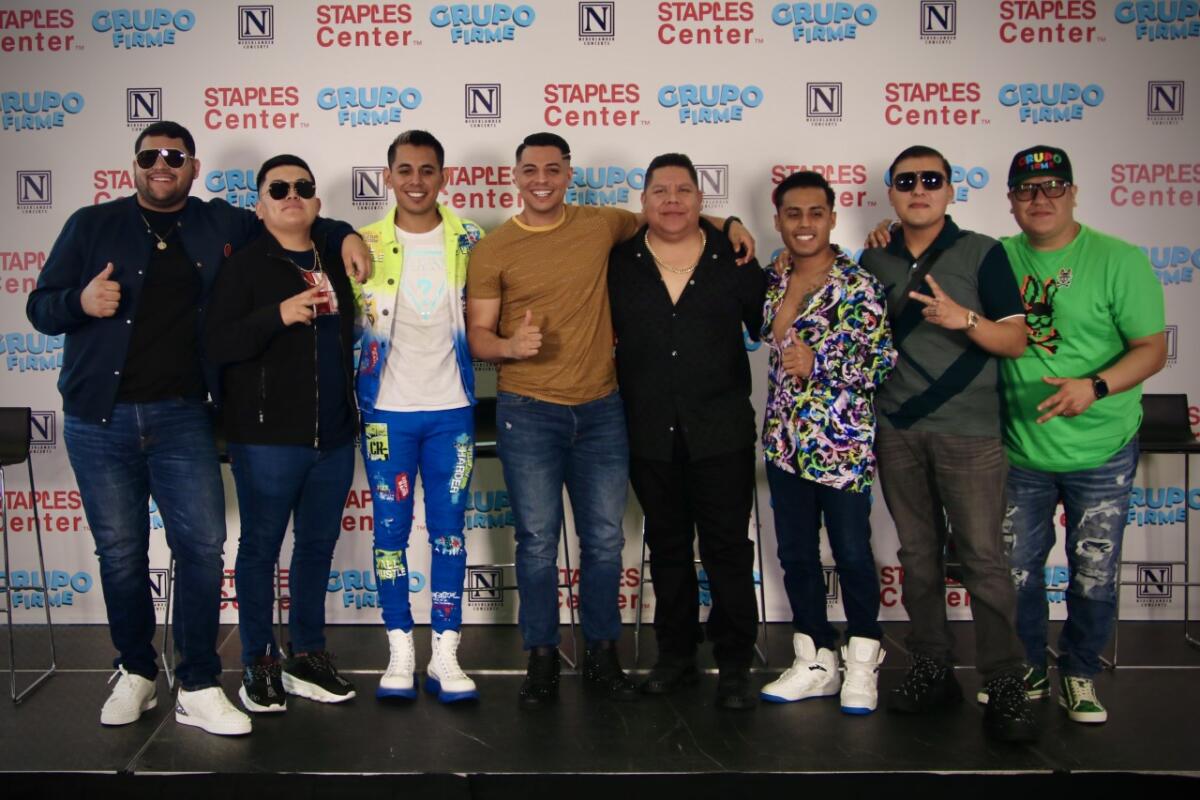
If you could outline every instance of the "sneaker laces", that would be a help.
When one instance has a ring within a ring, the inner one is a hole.
[[[1032,719],[1032,711],[1027,700],[1024,677],[1013,674],[1006,674],[994,678],[988,682],[986,690],[988,695],[988,706],[990,710],[1015,718],[1027,718]]]
[[[843,690],[850,692],[870,692],[875,690],[877,686],[877,665],[873,662],[847,662],[843,682]]]
[[[439,677],[444,680],[454,680],[465,679],[467,676],[460,666],[457,659],[457,650],[460,638],[456,636],[449,637],[444,635],[438,638],[437,656]]]
[[[415,650],[412,644],[410,637],[408,640],[408,646],[391,646],[389,661],[386,670],[387,673],[411,673],[415,671]]]
[[[1095,692],[1094,682],[1090,679],[1073,676],[1066,676],[1065,680],[1068,686],[1071,698],[1075,703],[1086,702],[1099,705],[1099,701]]]
[[[136,695],[136,691],[134,682],[131,678],[132,674],[126,671],[123,666],[119,666],[117,670],[112,673],[108,682],[110,684],[117,681],[110,694],[110,698],[117,698],[121,700],[131,699]]]

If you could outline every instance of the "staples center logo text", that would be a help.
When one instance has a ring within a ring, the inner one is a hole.
[[[1019,106],[1019,121],[1034,124],[1049,122],[1066,122],[1083,119],[1085,108],[1095,108],[1103,102],[1105,94],[1103,88],[1097,84],[1089,84],[1085,86],[1075,83],[1040,84],[1032,83],[1006,84],[999,89],[999,102],[1006,107]]]
[[[1183,283],[1193,283],[1195,270],[1200,270],[1200,248],[1193,249],[1186,245],[1142,247],[1140,249],[1147,255],[1153,266],[1157,277],[1164,286]]]
[[[3,355],[6,368],[9,372],[43,371],[60,369],[62,365],[65,334],[52,336],[39,333],[7,332],[0,337],[0,355]]]
[[[1131,2],[1125,0],[1116,4],[1114,14],[1116,21],[1123,25],[1133,25],[1137,39],[1147,41],[1165,41],[1200,37],[1200,3],[1195,0],[1160,0],[1156,2]]]
[[[220,197],[234,206],[252,209],[256,206],[258,198],[256,179],[256,171],[252,169],[245,169],[239,170],[231,169],[229,170],[212,170],[205,175],[204,184],[206,190]]]
[[[93,187],[96,191],[93,198],[93,204],[97,204],[114,198],[116,190],[131,190],[135,189],[131,172],[127,169],[98,169],[93,172]]]
[[[792,41],[806,43],[833,42],[857,38],[859,28],[871,26],[878,19],[878,11],[872,3],[827,2],[823,3],[778,3],[771,8],[772,23],[782,27],[792,27]]]
[[[412,21],[412,8],[409,3],[389,4],[358,3],[354,4],[321,4],[316,7],[316,43],[323,48],[338,47],[342,48],[361,47],[371,48],[416,45],[421,44],[413,38],[413,30],[407,27]]]
[[[573,204],[599,206],[616,205],[629,203],[633,192],[643,191],[645,180],[645,169],[638,167],[625,167],[614,165],[573,167],[572,181],[566,192],[565,201]]]
[[[1115,206],[1157,207],[1168,206],[1194,207],[1200,204],[1200,192],[1193,188],[1200,180],[1200,163],[1120,163],[1112,165],[1110,173],[1110,202]],[[1153,186],[1166,183],[1166,188],[1139,188],[1143,185]],[[1182,184],[1188,188],[1178,188]]]
[[[877,202],[867,199],[867,191],[861,188],[849,189],[839,188],[843,186],[861,187],[866,185],[868,181],[867,165],[859,163],[841,163],[839,164],[814,164],[810,165],[776,164],[771,169],[771,185],[778,185],[789,175],[798,171],[814,171],[824,176],[835,192],[835,204],[839,207],[875,207]]]
[[[110,33],[113,47],[129,49],[167,46],[175,44],[177,32],[190,31],[196,24],[195,12],[185,9],[174,11],[163,8],[148,9],[123,9],[101,10],[94,13],[91,20],[93,30],[102,33]]]
[[[43,130],[64,127],[67,117],[76,115],[84,108],[85,102],[84,98],[79,92],[62,92],[44,91],[7,91],[0,94],[0,121],[4,130],[22,131],[27,130]]]
[[[344,86],[340,87],[326,87],[319,90],[316,99],[318,107],[327,111],[336,109],[339,126],[382,125],[402,122],[403,111],[416,109],[422,102],[422,92],[412,87],[398,88],[391,86],[357,87]]]
[[[742,23],[753,23],[755,18],[753,2],[659,2],[657,8],[657,20],[661,23],[657,30],[658,41],[663,44],[696,45],[724,44],[737,45],[763,42],[761,38],[754,36],[755,26]]]
[[[544,85],[543,98],[546,105],[544,120],[549,127],[629,127],[639,124],[640,111],[632,106],[640,101],[640,89],[637,83],[604,83],[590,84],[557,83]]]
[[[300,113],[294,110],[285,111],[280,109],[298,107],[300,100],[299,89],[294,86],[211,86],[205,88],[203,94],[204,105],[208,109],[204,114],[204,125],[211,130],[225,129],[234,130],[275,129],[288,129],[308,126],[299,121]]]
[[[74,34],[43,33],[47,30],[68,30],[74,28],[74,12],[67,8],[0,10],[0,52],[62,52],[76,47]]]
[[[999,39],[1006,44],[1018,43],[1035,44],[1103,42],[1105,37],[1097,35],[1096,26],[1079,23],[1096,19],[1095,0],[1002,0],[999,12],[1002,22],[998,30]]]
[[[34,251],[0,250],[0,273],[24,273],[20,276],[5,274],[0,277],[0,290],[7,294],[28,294],[36,287],[37,277],[35,273],[40,272],[44,265],[46,256],[45,251]]]
[[[977,104],[981,98],[981,91],[979,82],[927,82],[923,83],[887,82],[884,88],[885,101],[884,116],[888,125],[959,126],[989,124],[990,120],[981,118],[982,110]]]
[[[441,190],[442,202],[455,210],[474,209],[510,209],[522,207],[521,197],[513,184],[512,166],[508,165],[493,165],[472,164],[456,166],[447,165],[445,169],[446,181]]]
[[[515,7],[502,3],[472,4],[435,5],[430,11],[430,21],[436,28],[450,28],[450,42],[458,44],[491,44],[514,40],[517,28],[527,29],[532,26],[536,18],[536,12],[531,6],[523,4]]]
[[[677,108],[679,124],[715,124],[742,121],[745,109],[758,107],[762,103],[764,96],[763,90],[755,85],[739,86],[732,84],[716,84],[708,85],[683,84],[662,86],[657,93],[659,105],[665,108]]]

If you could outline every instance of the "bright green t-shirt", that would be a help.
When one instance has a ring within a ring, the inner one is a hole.
[[[1056,417],[1039,426],[1037,405],[1057,391],[1041,379],[1045,376],[1072,378],[1091,376],[1117,362],[1127,350],[1127,341],[1162,332],[1165,327],[1163,290],[1146,255],[1130,244],[1082,225],[1076,238],[1064,248],[1051,252],[1034,251],[1024,233],[1002,240],[1026,307],[1027,348],[1019,359],[1002,359],[1005,412],[1004,440],[1011,464],[1052,473],[1094,468],[1105,463],[1135,436],[1142,421],[1141,386],[1097,401],[1084,413],[1076,417]]]

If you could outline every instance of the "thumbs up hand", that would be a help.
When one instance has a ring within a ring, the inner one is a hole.
[[[110,279],[114,271],[114,265],[109,261],[103,270],[94,277],[82,291],[80,301],[84,312],[90,316],[101,318],[111,317],[115,315],[120,302],[121,294],[120,284],[116,281]]]
[[[543,337],[540,327],[533,324],[533,317],[532,310],[527,310],[522,322],[507,340],[508,346],[507,358],[518,360],[527,359],[537,355],[541,347]]]

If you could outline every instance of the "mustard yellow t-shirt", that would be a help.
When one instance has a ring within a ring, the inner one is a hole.
[[[542,349],[533,358],[500,364],[497,389],[553,403],[577,405],[611,394],[617,387],[613,350],[614,341],[607,288],[607,263],[611,247],[635,234],[637,227],[635,214],[612,207],[565,206],[563,218],[555,225],[530,228],[513,217],[479,242],[472,253],[467,284],[468,299],[501,299],[499,335],[509,338],[522,322],[527,310],[532,310],[534,324],[540,326],[543,337]]]

